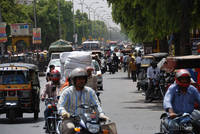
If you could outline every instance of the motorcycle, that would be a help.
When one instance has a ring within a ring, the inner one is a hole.
[[[168,125],[165,120],[167,118],[169,118],[167,114],[165,113],[161,115],[160,120],[161,118],[160,129],[160,134],[168,134],[172,133],[179,134],[199,134],[200,130],[199,131],[200,127],[200,119],[196,119],[188,113],[185,113],[177,115],[176,118],[172,119],[173,124],[171,124],[171,127],[174,127],[170,129]]]
[[[52,134],[56,134],[57,132],[56,133],[57,124],[59,117],[57,113],[57,103],[56,103],[54,98],[46,98],[45,101],[46,110],[45,111],[47,115],[46,120],[46,133]]]
[[[161,100],[163,98],[162,91],[160,90],[162,90],[159,85],[159,80],[157,79],[152,79],[151,84],[151,89],[147,89],[145,92],[146,100],[148,100],[148,102],[152,102],[154,100]]]
[[[86,104],[81,104],[79,107],[82,112],[82,113],[71,115],[71,117],[75,125],[74,131],[73,134],[105,134],[107,131],[107,134],[108,134],[109,130],[105,129],[102,129],[101,125],[105,124],[106,121],[102,119],[99,117],[99,113],[97,111],[97,107],[96,105],[92,106],[90,106]],[[57,132],[58,134],[62,134],[61,129],[62,119],[60,122],[59,120]]]

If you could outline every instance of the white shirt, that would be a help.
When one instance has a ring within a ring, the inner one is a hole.
[[[156,79],[160,78],[159,77],[160,71],[158,67],[157,67],[154,69],[151,65],[149,68],[148,66],[147,73],[147,78]]]
[[[97,105],[97,109],[99,113],[101,113],[103,112],[100,106],[100,104],[96,95],[95,91],[89,87],[85,86],[83,90],[81,91],[77,91],[74,86],[69,86],[71,87],[66,87],[64,88],[62,93],[59,99],[58,104],[58,110],[59,114],[61,114],[67,112],[71,114],[76,114],[80,112],[78,108],[78,106],[82,104],[93,105]]]
[[[141,64],[141,62],[142,58],[139,56],[137,56],[136,59],[136,64]]]

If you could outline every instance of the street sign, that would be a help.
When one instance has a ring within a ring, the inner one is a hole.
[[[0,43],[8,42],[7,41],[6,28],[6,23],[4,22],[0,22]]]
[[[33,39],[32,42],[33,40],[33,44],[41,44],[41,28],[33,28]]]
[[[30,24],[22,23],[17,23],[9,25],[11,26],[11,35],[14,36],[32,36],[32,26]]]

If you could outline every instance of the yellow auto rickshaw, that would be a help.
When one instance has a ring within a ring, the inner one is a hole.
[[[38,74],[38,67],[32,64],[22,63],[6,63],[4,64],[0,64],[0,114],[6,114],[6,117],[11,121],[15,120],[18,117],[23,117],[23,113],[34,113],[34,119],[37,119],[40,109],[39,110],[40,98],[40,86]]]

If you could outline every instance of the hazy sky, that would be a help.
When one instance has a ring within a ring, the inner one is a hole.
[[[85,13],[89,14],[89,12],[87,8],[85,7],[89,6],[91,8],[96,9],[95,12],[96,16],[95,14],[95,20],[100,19],[98,20],[103,20],[104,18],[104,22],[108,25],[108,23],[110,27],[118,27],[119,29],[119,26],[112,21],[111,12],[111,7],[108,7],[108,5],[107,0],[74,0],[74,4],[75,12],[78,8],[81,12],[81,5],[80,3],[84,2],[83,7],[83,12],[87,12]],[[94,20],[94,10],[91,9],[90,12],[90,19]],[[66,0],[68,1],[70,0]],[[101,17],[98,17],[99,16]]]

